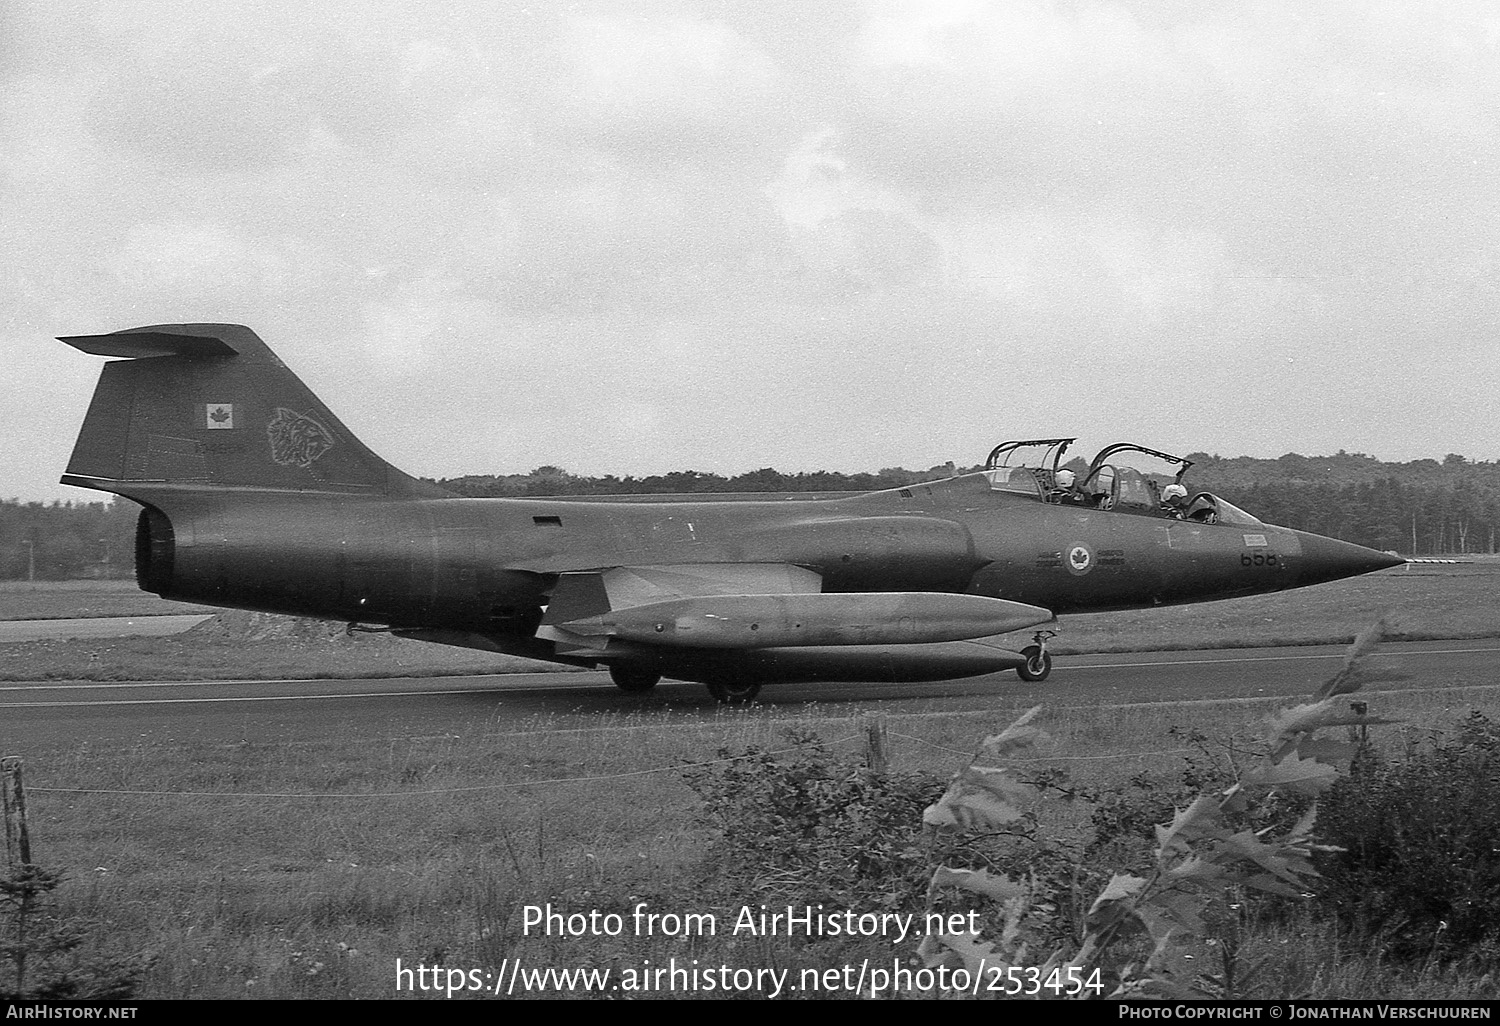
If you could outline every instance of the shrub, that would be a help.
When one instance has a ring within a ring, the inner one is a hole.
[[[1081,933],[1091,894],[1109,875],[1085,867],[1079,845],[1056,838],[1042,821],[1040,805],[1019,810],[1015,817],[987,829],[949,833],[925,830],[920,815],[944,792],[945,778],[926,772],[876,774],[832,754],[814,734],[792,731],[791,739],[803,747],[786,754],[751,748],[736,755],[720,750],[721,764],[687,771],[686,780],[702,801],[707,820],[721,833],[711,846],[707,865],[715,889],[736,905],[748,894],[765,903],[817,904],[866,910],[969,912],[977,904],[956,893],[947,897],[930,893],[932,866],[936,862],[968,872],[1025,877],[1037,888],[1029,924],[1032,936],[1056,944]],[[1068,800],[1091,797],[1068,787],[1064,771],[1049,767],[1017,774],[1018,787]],[[998,927],[1003,919],[1002,910],[978,904],[982,919]]]
[[[736,755],[720,750],[720,764],[688,770],[684,777],[702,801],[708,820],[722,832],[711,848],[710,861],[717,883],[739,903],[748,892],[767,898],[853,907],[894,908],[920,903],[926,884],[927,853],[921,838],[920,813],[943,789],[942,779],[929,773],[875,773],[839,762],[814,734],[793,730],[791,737],[799,749],[784,754],[751,749]]]
[[[1321,803],[1320,827],[1326,841],[1345,850],[1323,854],[1317,863],[1325,879],[1318,902],[1336,916],[1341,926],[1366,939],[1382,938],[1394,957],[1410,959],[1445,954],[1459,955],[1484,942],[1500,939],[1500,727],[1473,711],[1456,731],[1412,743],[1399,758],[1387,759],[1370,752],[1357,761],[1351,775],[1333,788]]]

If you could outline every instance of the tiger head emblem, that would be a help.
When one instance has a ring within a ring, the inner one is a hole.
[[[272,461],[280,465],[308,468],[334,444],[333,434],[315,419],[285,408],[277,408],[276,415],[267,425],[267,433],[270,441]]]

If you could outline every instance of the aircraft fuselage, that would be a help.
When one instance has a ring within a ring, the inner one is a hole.
[[[170,498],[138,488],[142,501],[171,506],[171,520],[149,517],[140,548],[142,585],[168,598],[394,626],[501,632],[534,621],[558,574],[632,565],[793,563],[821,575],[823,592],[902,591],[973,594],[1072,612],[1182,603],[1263,593],[1348,576],[1390,564],[1365,548],[1270,525],[1206,524],[1039,503],[989,488],[983,474],[835,499],[742,502],[593,502],[568,499],[455,499],[405,500],[251,490],[200,492],[172,488]]]

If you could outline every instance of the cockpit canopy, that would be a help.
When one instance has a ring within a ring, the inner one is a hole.
[[[1005,441],[991,451],[984,467],[992,489],[1038,497],[1049,503],[1198,522],[1258,526],[1263,522],[1225,500],[1205,491],[1191,493],[1182,482],[1193,461],[1131,443],[1116,443],[1103,448],[1081,472],[1062,466],[1062,459],[1075,437]],[[1125,461],[1139,462],[1140,455],[1167,466],[1163,471],[1143,470]]]

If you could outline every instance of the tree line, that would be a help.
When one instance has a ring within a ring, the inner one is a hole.
[[[768,467],[729,477],[709,472],[685,471],[642,477],[608,475],[599,477],[579,476],[554,466],[542,466],[524,475],[470,476],[435,480],[435,484],[466,497],[585,496],[614,494],[681,495],[712,493],[785,493],[863,491],[900,487],[923,481],[944,479],[962,471],[950,462],[921,472],[889,467],[874,473],[805,472],[788,475]]]
[[[1410,555],[1496,553],[1500,532],[1500,462],[1474,462],[1459,454],[1398,464],[1342,450],[1332,456],[1285,455],[1275,459],[1188,454],[1194,464],[1184,482],[1194,491],[1212,491],[1270,523]],[[517,497],[557,495],[836,492],[900,487],[980,469],[948,463],[921,472],[889,467],[876,473],[846,474],[826,471],[788,474],[767,467],[731,477],[695,470],[637,478],[575,475],[555,466],[542,466],[526,474],[471,476],[436,480],[440,486],[469,497]],[[1088,466],[1077,459],[1068,465],[1080,472]]]
[[[1407,555],[1495,554],[1500,538],[1500,462],[1471,461],[1459,454],[1449,454],[1441,461],[1425,459],[1402,463],[1386,463],[1366,455],[1341,451],[1333,456],[1312,457],[1290,454],[1271,460],[1196,455],[1188,479],[1195,487],[1216,492],[1265,521]]]
[[[1341,451],[1333,456],[1313,457],[1291,454],[1275,459],[1188,454],[1194,465],[1184,481],[1193,490],[1211,490],[1266,521],[1407,555],[1496,553],[1500,544],[1500,462],[1480,462],[1452,453],[1443,459],[1393,463]],[[43,503],[0,500],[0,579],[41,580],[130,577],[133,571],[134,528],[138,507],[128,500]],[[800,493],[860,491],[907,486],[977,469],[956,467],[950,463],[919,472],[889,467],[873,473],[807,472],[790,474],[764,468],[733,476],[691,470],[639,477],[575,475],[555,466],[540,467],[526,474],[480,475],[436,480],[439,485],[464,497],[585,496],[611,494]]]
[[[0,501],[0,580],[49,580],[132,577],[133,573],[135,523],[140,506],[126,500],[86,502],[21,502],[15,499]]]

